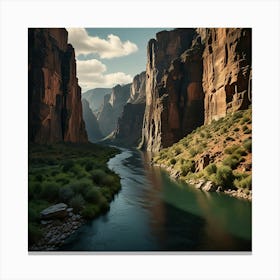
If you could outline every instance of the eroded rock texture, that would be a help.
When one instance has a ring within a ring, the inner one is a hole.
[[[251,102],[251,81],[252,77],[251,58],[251,29],[243,28],[209,28],[205,29],[199,29],[198,32],[202,35],[205,42],[205,49],[203,55],[203,87],[205,95],[205,124],[209,123],[214,119],[218,119],[224,116],[228,113],[247,108]]]
[[[114,135],[114,141],[124,145],[131,146],[137,146],[141,139],[142,133],[143,119],[145,110],[146,96],[146,73],[145,71],[140,74],[135,76],[131,85],[130,92],[130,96],[126,105],[124,106],[122,114],[118,121],[117,127],[116,131]]]
[[[76,65],[74,49],[70,44],[67,44],[68,32],[63,28],[30,28],[28,31],[28,77],[29,131],[29,141],[39,143],[51,143],[64,141],[67,142],[87,142],[87,136],[82,115],[81,92],[76,75]]]
[[[89,106],[89,102],[85,99],[83,97],[82,101],[83,113],[83,117],[85,124],[86,129],[88,137],[88,140],[93,143],[103,138],[103,136],[100,130],[98,122],[96,117]]]
[[[168,32],[164,31],[156,34],[156,38],[149,41],[147,49],[146,88],[146,104],[141,147],[151,151],[156,151],[169,146],[176,142],[197,127],[203,124],[204,116],[204,108],[203,101],[204,97],[202,87],[202,75],[203,71],[202,56],[203,48],[200,37],[194,29],[177,29]]]
[[[126,104],[130,95],[130,88],[131,84],[128,84],[123,86],[119,85],[115,86],[112,90],[112,91],[110,95],[105,95],[104,98],[104,102],[101,110],[99,114],[98,115],[98,120],[99,126],[101,131],[104,136],[107,136],[113,132],[116,128],[118,119],[121,115],[122,114],[124,105]]]

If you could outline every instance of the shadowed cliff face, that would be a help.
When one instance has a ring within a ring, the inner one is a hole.
[[[146,73],[145,71],[140,74],[135,76],[131,85],[130,92],[130,96],[128,100],[128,103],[124,106],[122,114],[118,121],[117,128],[114,135],[114,141],[124,145],[133,146],[137,146],[141,139],[143,120],[145,110],[146,92]]]
[[[83,118],[85,122],[86,129],[88,137],[88,140],[93,143],[103,138],[103,136],[101,133],[98,122],[96,118],[96,117],[92,111],[89,106],[89,103],[86,99],[82,99],[83,114]]]
[[[82,116],[81,92],[76,75],[76,68],[75,55],[73,47],[67,43],[68,34],[66,30],[62,28],[50,28],[36,29],[32,28],[28,30],[28,90],[29,118],[29,141],[39,143],[51,143],[64,141],[67,142],[87,142],[87,136],[84,123]]]
[[[142,147],[151,151],[157,151],[164,147],[169,146],[176,142],[199,125],[203,124],[203,106],[202,75],[202,58],[201,56],[203,48],[199,38],[195,39],[197,35],[194,29],[178,29],[168,32],[166,31],[158,33],[156,41],[153,39],[149,41],[147,50],[146,87],[146,107],[144,119],[142,139]]]
[[[129,84],[122,86],[118,85],[113,88],[112,87],[112,91],[110,95],[105,95],[104,98],[104,102],[100,112],[98,115],[98,120],[99,126],[101,131],[104,136],[107,136],[115,130],[117,126],[117,122],[123,111],[123,108],[127,101],[130,95],[130,88],[131,84]]]
[[[203,34],[205,45],[205,49],[203,55],[203,87],[205,95],[205,124],[209,123],[214,119],[218,119],[225,116],[228,113],[247,108],[251,102],[251,81],[252,77],[251,58],[251,29],[241,28],[211,28],[207,29],[199,29],[199,33]]]

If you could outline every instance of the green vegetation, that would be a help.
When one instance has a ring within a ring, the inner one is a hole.
[[[252,140],[251,134],[252,130],[252,111],[250,107],[249,109],[235,112],[217,120],[213,120],[210,124],[201,126],[172,146],[168,148],[161,150],[158,154],[153,157],[153,162],[163,166],[171,166],[172,169],[179,172],[179,179],[185,181],[201,179],[210,180],[217,186],[221,186],[224,189],[241,189],[247,193],[251,188],[251,182]],[[204,164],[200,163],[203,158],[208,155],[211,161]]]
[[[92,144],[68,144],[38,145],[29,145],[29,163],[28,186],[28,196],[29,202],[28,206],[29,232],[29,243],[30,245],[39,240],[42,235],[42,230],[40,224],[40,212],[49,206],[58,203],[63,202],[72,207],[75,213],[80,213],[85,219],[90,219],[109,209],[109,203],[112,199],[115,193],[119,191],[120,187],[120,180],[118,176],[107,167],[107,161],[119,151],[115,148],[105,147]]]

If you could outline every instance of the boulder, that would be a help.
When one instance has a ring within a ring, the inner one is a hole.
[[[216,191],[216,188],[214,184],[212,183],[214,182],[208,181],[207,181],[202,188],[203,191],[212,192]]]
[[[63,203],[59,203],[51,206],[43,210],[40,214],[41,214],[41,218],[45,220],[50,219],[61,219],[66,217],[67,215],[67,205]]]

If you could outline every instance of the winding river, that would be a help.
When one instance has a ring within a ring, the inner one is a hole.
[[[136,150],[128,149],[121,149],[121,153],[112,158],[108,163],[109,168],[117,173],[121,178],[122,189],[111,203],[110,210],[104,215],[82,226],[59,250],[65,251],[251,251],[251,203],[219,193],[207,193],[174,181],[163,171],[156,167],[150,167],[148,155]]]

